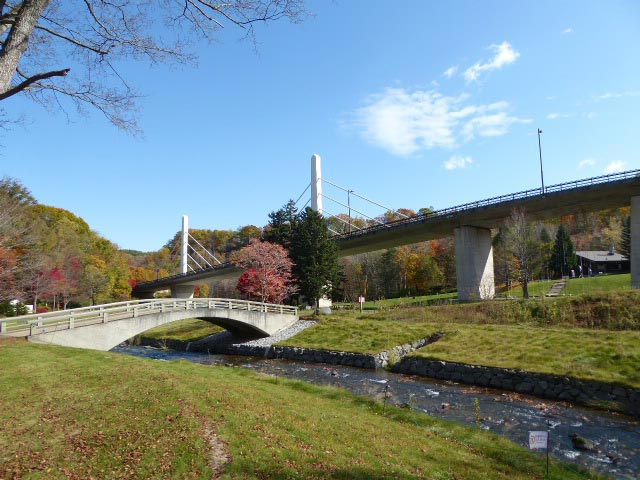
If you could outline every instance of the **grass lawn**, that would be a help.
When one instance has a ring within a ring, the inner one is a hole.
[[[449,324],[442,327],[446,333],[440,340],[417,351],[413,355],[424,358],[469,364],[510,368],[622,384],[640,389],[640,331],[616,331],[556,328],[537,328],[526,326]]]
[[[569,279],[562,293],[564,295],[571,295],[590,294],[600,292],[605,292],[627,290],[631,290],[631,278],[630,274],[620,274],[616,275],[603,275],[599,276]],[[557,280],[544,280],[540,281],[531,282],[528,287],[530,296],[539,296],[547,293]],[[503,296],[522,297],[522,286],[516,286],[508,291],[500,293],[498,296]]]
[[[569,295],[589,294],[589,293],[627,290],[631,289],[631,274],[619,274],[617,275],[604,275],[592,277],[576,278],[568,280],[563,293]]]
[[[0,363],[4,367],[0,379],[0,478],[59,479],[211,479],[213,471],[222,467],[221,479],[400,479],[542,479],[545,467],[543,457],[485,431],[446,422],[389,406],[384,416],[380,404],[339,390],[316,387],[299,382],[261,376],[246,370],[223,367],[207,367],[186,362],[163,362],[109,353],[14,342],[0,342]],[[551,461],[551,478],[560,479],[596,478]]]
[[[337,312],[329,316],[321,316],[316,319],[320,322],[315,326],[307,329],[297,335],[277,344],[300,347],[375,354],[393,347],[432,335],[437,332],[433,325],[424,323],[407,323],[384,319],[384,314],[377,312],[364,313],[348,312]]]
[[[160,326],[144,332],[143,336],[148,338],[187,341],[195,341],[223,331],[221,327],[200,319],[185,319]]]

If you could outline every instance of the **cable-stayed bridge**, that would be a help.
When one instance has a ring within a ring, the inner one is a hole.
[[[310,195],[301,210],[308,205],[315,210],[345,224],[344,232],[334,232],[342,257],[455,235],[458,296],[462,300],[487,299],[495,296],[491,229],[499,227],[514,209],[524,209],[531,220],[556,218],[565,215],[631,206],[631,258],[632,288],[640,288],[640,169],[584,179],[502,195],[413,216],[409,216],[400,211],[395,211],[322,177],[320,156],[314,155],[311,160],[311,181],[295,203],[299,203],[310,189]],[[194,286],[223,279],[237,278],[240,272],[232,263],[221,263],[215,258],[196,251],[188,231],[187,220],[183,217],[182,270],[179,274],[134,286],[133,296],[150,299],[157,290],[170,289],[173,297],[188,298],[193,295]],[[351,206],[351,197],[358,197],[391,213],[398,219],[386,222],[379,218],[368,216]],[[346,203],[323,193],[323,185],[330,185],[348,194]],[[326,202],[347,209],[348,215],[331,214],[325,207]],[[352,211],[368,219],[366,227],[358,226],[351,219]]]

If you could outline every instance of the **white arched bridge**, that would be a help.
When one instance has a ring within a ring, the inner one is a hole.
[[[295,323],[299,319],[297,307],[240,300],[216,298],[204,298],[182,299],[162,299],[129,301],[18,317],[11,319],[0,319],[0,336],[25,336],[32,342],[98,350],[109,350],[126,340],[157,326],[188,318],[199,318],[220,326],[234,333],[255,336],[269,336]]]

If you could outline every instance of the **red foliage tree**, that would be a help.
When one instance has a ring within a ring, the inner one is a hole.
[[[240,292],[263,302],[281,303],[294,292],[293,278],[291,271],[293,263],[290,259],[286,250],[280,245],[267,242],[262,242],[253,238],[248,245],[234,254],[233,261],[239,267],[245,270],[238,281],[237,288]]]

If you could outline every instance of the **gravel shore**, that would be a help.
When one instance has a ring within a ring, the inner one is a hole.
[[[300,320],[289,327],[279,331],[268,337],[253,339],[249,340],[236,338],[228,331],[221,332],[201,340],[191,343],[192,347],[201,348],[206,344],[208,348],[219,345],[232,346],[268,347],[276,343],[289,338],[316,324],[318,322],[305,320]]]

